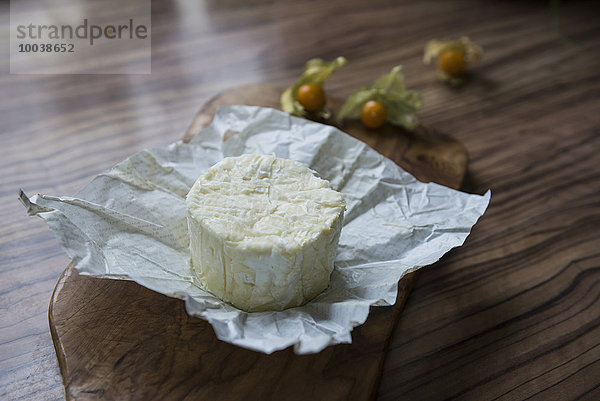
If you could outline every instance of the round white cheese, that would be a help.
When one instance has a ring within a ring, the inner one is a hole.
[[[340,234],[345,204],[342,195],[330,188],[328,182],[315,176],[313,171],[298,162],[269,155],[247,155],[225,158],[199,177],[187,195],[186,201],[192,265],[203,286],[218,297],[245,311],[281,310],[306,303],[328,287]]]

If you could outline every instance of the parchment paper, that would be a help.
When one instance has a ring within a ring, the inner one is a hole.
[[[483,196],[467,194],[432,183],[424,184],[366,145],[335,128],[293,117],[273,109],[245,106],[220,108],[211,124],[188,144],[179,141],[168,146],[140,151],[97,177],[73,197],[60,197],[38,194],[29,199],[22,193],[21,198],[30,215],[39,215],[50,226],[80,274],[112,279],[127,279],[168,296],[184,299],[188,314],[208,320],[219,339],[267,354],[292,345],[297,354],[315,353],[332,344],[351,343],[351,329],[365,322],[371,305],[394,305],[397,293],[397,283],[406,273],[435,262],[450,249],[462,245],[472,227],[484,212],[490,199],[490,191]],[[329,288],[307,305],[279,312],[246,313],[220,300],[201,287],[191,268],[184,198],[198,176],[224,157],[241,155],[245,153],[270,154],[299,161],[307,165],[344,195],[347,207],[334,270]],[[240,132],[233,136],[228,131]]]

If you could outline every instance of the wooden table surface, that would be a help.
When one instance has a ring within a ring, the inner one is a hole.
[[[459,139],[467,148],[471,158],[465,190],[476,193],[492,190],[492,203],[462,248],[454,249],[436,264],[420,271],[390,348],[378,396],[379,400],[498,399],[600,399],[600,9],[597,2],[563,1],[559,10],[560,32],[556,28],[548,1],[489,1],[261,1],[207,0],[152,3],[152,75],[80,75],[46,76],[9,75],[6,51],[1,59],[0,96],[1,227],[0,232],[0,400],[59,400],[65,397],[48,327],[47,309],[53,287],[69,260],[42,220],[28,217],[16,198],[19,186],[29,194],[72,195],[95,175],[143,148],[167,144],[180,139],[198,108],[211,96],[233,86],[258,83],[291,84],[308,58],[345,56],[350,62],[328,82],[328,92],[342,97],[399,63],[404,65],[408,86],[423,93],[422,121]],[[485,55],[468,86],[452,90],[436,81],[433,68],[422,65],[422,49],[428,39],[466,35],[483,47]],[[0,2],[0,21],[7,26],[9,2]]]

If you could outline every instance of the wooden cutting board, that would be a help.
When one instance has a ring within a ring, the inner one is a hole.
[[[188,316],[183,302],[151,291],[133,282],[93,278],[79,275],[71,264],[66,269],[56,285],[49,308],[50,329],[65,386],[68,400],[271,400],[369,400],[375,398],[388,344],[409,293],[415,274],[407,275],[399,284],[398,298],[394,307],[373,307],[366,323],[353,331],[353,343],[332,346],[315,355],[295,355],[290,348],[267,355],[234,346],[217,340],[211,326],[203,320]],[[367,130],[358,122],[352,122],[343,127],[345,131],[368,144],[423,181],[433,181],[458,189],[466,172],[468,156],[461,144],[433,129],[421,126],[413,134],[389,125],[377,130]],[[198,112],[183,139],[188,141],[210,122],[217,108],[225,105],[242,104],[279,108],[279,98],[282,88],[265,85],[258,85],[231,89],[214,97]],[[341,99],[330,98],[328,105],[333,110],[339,109]]]

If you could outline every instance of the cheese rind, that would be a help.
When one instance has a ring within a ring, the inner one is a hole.
[[[269,155],[246,155],[226,158],[209,169],[207,173],[199,177],[187,195],[186,201],[192,265],[203,286],[218,297],[245,311],[281,310],[306,303],[328,287],[340,234],[345,204],[341,194],[329,188],[329,183],[315,176],[313,171],[298,162]]]

